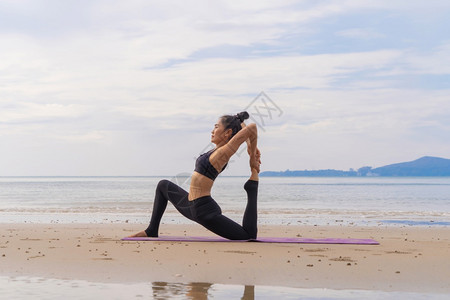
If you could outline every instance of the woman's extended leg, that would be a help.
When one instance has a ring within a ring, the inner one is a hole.
[[[132,236],[140,236],[157,237],[158,235],[160,222],[167,206],[169,200],[181,214],[190,219],[193,220],[188,199],[188,192],[172,182],[167,180],[161,180],[158,184],[156,189],[151,219],[148,228]]]

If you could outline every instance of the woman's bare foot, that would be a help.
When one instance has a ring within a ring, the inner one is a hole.
[[[130,237],[147,237],[147,235],[145,231],[141,231],[133,235],[129,236]]]
[[[249,179],[255,181],[259,181],[259,175],[257,170],[253,168],[251,170],[251,175]]]

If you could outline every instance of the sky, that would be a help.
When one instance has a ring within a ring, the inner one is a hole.
[[[336,169],[345,170],[367,166],[378,167],[389,164],[414,160],[423,156],[450,157],[450,34],[450,1],[383,0],[297,1],[284,0],[230,1],[65,0],[0,0],[0,176],[172,176],[192,172],[196,157],[210,147],[210,132],[220,116],[247,110],[259,129],[258,145],[262,155],[261,171]],[[243,145],[222,175],[230,176],[249,174],[248,156]]]

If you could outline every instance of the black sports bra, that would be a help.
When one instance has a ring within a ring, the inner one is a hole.
[[[202,154],[197,158],[195,166],[195,171],[211,179],[214,181],[218,174],[224,170],[227,165],[227,163],[219,173],[212,165],[209,160],[210,155],[214,152],[215,148],[211,150]]]

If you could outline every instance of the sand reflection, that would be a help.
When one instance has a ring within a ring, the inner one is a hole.
[[[197,282],[185,284],[177,283],[157,282],[153,282],[152,285],[153,295],[154,299],[161,299],[175,298],[195,300],[205,300],[209,299],[211,286],[212,288],[213,284],[209,283]],[[243,290],[241,300],[254,300],[254,286],[243,286]]]

